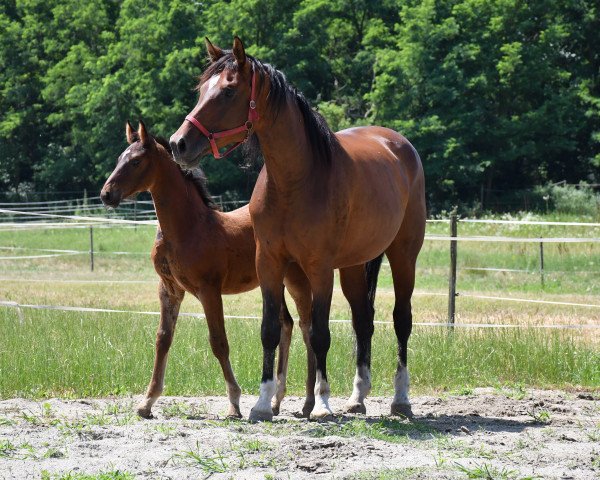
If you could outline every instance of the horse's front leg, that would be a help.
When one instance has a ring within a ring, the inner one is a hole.
[[[231,366],[229,358],[229,346],[225,328],[221,293],[218,289],[213,291],[204,291],[198,296],[203,306],[207,321],[209,332],[209,339],[211,347],[213,353],[220,363],[226,384],[228,398],[230,402],[227,417],[241,418],[239,403],[241,395],[241,389],[238,384]]]
[[[137,413],[144,418],[152,418],[151,408],[161,394],[164,386],[164,379],[169,349],[172,343],[179,310],[185,292],[170,282],[160,279],[158,289],[160,304],[160,321],[156,336],[155,359],[152,377],[147,389],[145,397],[140,403],[137,408]]]
[[[259,399],[251,411],[249,419],[253,421],[271,421],[273,417],[273,412],[271,404],[272,399],[276,392],[276,386],[274,376],[274,368],[275,352],[280,340],[281,329],[279,318],[282,303],[283,289],[283,281],[285,270],[285,263],[264,251],[258,244],[257,249],[257,255],[256,260],[257,272],[260,283],[263,301],[263,315],[261,329],[261,338],[263,349],[263,365]]]
[[[293,320],[287,307],[285,300],[285,295],[282,295],[282,304],[280,314],[281,333],[279,347],[277,370],[277,390],[274,398],[272,402],[273,415],[279,415],[280,406],[286,392],[287,374],[288,370],[289,356],[293,326]]]
[[[334,273],[333,269],[326,269],[322,268],[316,271],[305,270],[309,279],[313,295],[311,314],[312,320],[310,331],[310,341],[315,355],[316,361],[315,404],[310,416],[312,418],[322,418],[333,414],[329,404],[330,389],[327,376],[326,361],[331,341],[329,326],[329,317],[332,297]]]

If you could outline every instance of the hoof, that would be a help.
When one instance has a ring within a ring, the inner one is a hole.
[[[390,413],[394,416],[402,416],[408,418],[412,418],[413,416],[412,410],[410,404],[392,404],[391,407]]]
[[[272,411],[274,416],[278,416],[280,412],[280,406],[278,405],[272,405]]]
[[[364,404],[362,403],[353,403],[351,404],[347,404],[344,408],[344,412],[346,413],[361,414],[366,414],[366,408]]]
[[[306,402],[303,407],[302,410],[302,417],[306,418],[310,418],[310,415],[314,407],[315,403],[314,401],[310,402]]]
[[[310,414],[310,419],[316,420],[323,419],[333,418],[333,413],[331,410],[324,408],[314,409]]]
[[[250,421],[255,422],[259,422],[266,421],[270,422],[273,418],[273,414],[272,410],[270,411],[259,411],[253,408],[250,413],[249,418]]]
[[[144,407],[140,407],[138,408],[137,409],[137,414],[141,417],[146,419],[150,419],[154,418],[153,413],[152,415],[151,409]]]
[[[241,419],[242,417],[239,407],[232,406],[231,405],[227,414],[226,418],[231,419]]]

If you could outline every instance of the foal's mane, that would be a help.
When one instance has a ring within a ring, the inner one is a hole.
[[[178,167],[184,177],[194,185],[204,204],[208,207],[214,210],[219,210],[218,206],[214,201],[208,190],[206,183],[206,178],[202,170],[198,168],[192,170],[182,169],[178,164]],[[161,137],[153,137],[158,144],[160,144],[172,157],[172,150],[167,140]]]
[[[246,59],[250,62],[254,70],[258,75],[261,81],[261,89],[264,84],[264,78],[268,77],[270,81],[270,90],[267,96],[270,113],[276,118],[280,111],[286,104],[288,100],[294,101],[301,113],[305,128],[307,139],[312,148],[314,159],[330,165],[333,152],[338,144],[337,139],[322,115],[313,109],[304,95],[288,82],[284,74],[268,63],[264,63],[250,55],[246,55]],[[223,56],[210,64],[200,77],[196,90],[199,90],[201,85],[210,78],[225,71],[237,71],[238,65],[233,54],[230,50],[225,50]],[[251,153],[260,153],[260,148],[256,135],[252,135],[247,143],[251,144],[245,150]]]

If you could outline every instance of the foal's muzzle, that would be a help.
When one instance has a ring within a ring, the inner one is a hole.
[[[109,185],[105,185],[102,189],[100,195],[102,201],[105,206],[110,207],[116,208],[120,204],[122,197],[122,193],[117,189],[113,188]]]

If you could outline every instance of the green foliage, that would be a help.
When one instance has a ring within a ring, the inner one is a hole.
[[[577,186],[567,185],[550,185],[536,189],[552,207],[552,209],[558,213],[567,214],[572,214],[582,216],[587,216],[593,219],[600,219],[600,195],[584,183]]]
[[[179,0],[94,0],[84,3],[61,0],[6,0],[0,8],[0,132],[0,189],[21,192],[29,190],[97,190],[124,146],[124,120],[144,118],[154,133],[170,136],[196,101],[193,87],[204,64],[204,36],[227,48],[234,33],[243,37],[250,53],[275,64],[317,106],[335,130],[363,124],[381,124],[401,131],[414,143],[424,160],[430,203],[435,211],[459,201],[490,200],[480,193],[503,189],[527,189],[559,180],[599,182],[600,98],[599,66],[600,16],[597,3],[587,0],[520,2],[513,0],[377,0],[246,0],[190,2]],[[204,163],[214,193],[248,197],[258,169],[240,170],[240,155],[231,160]]]

